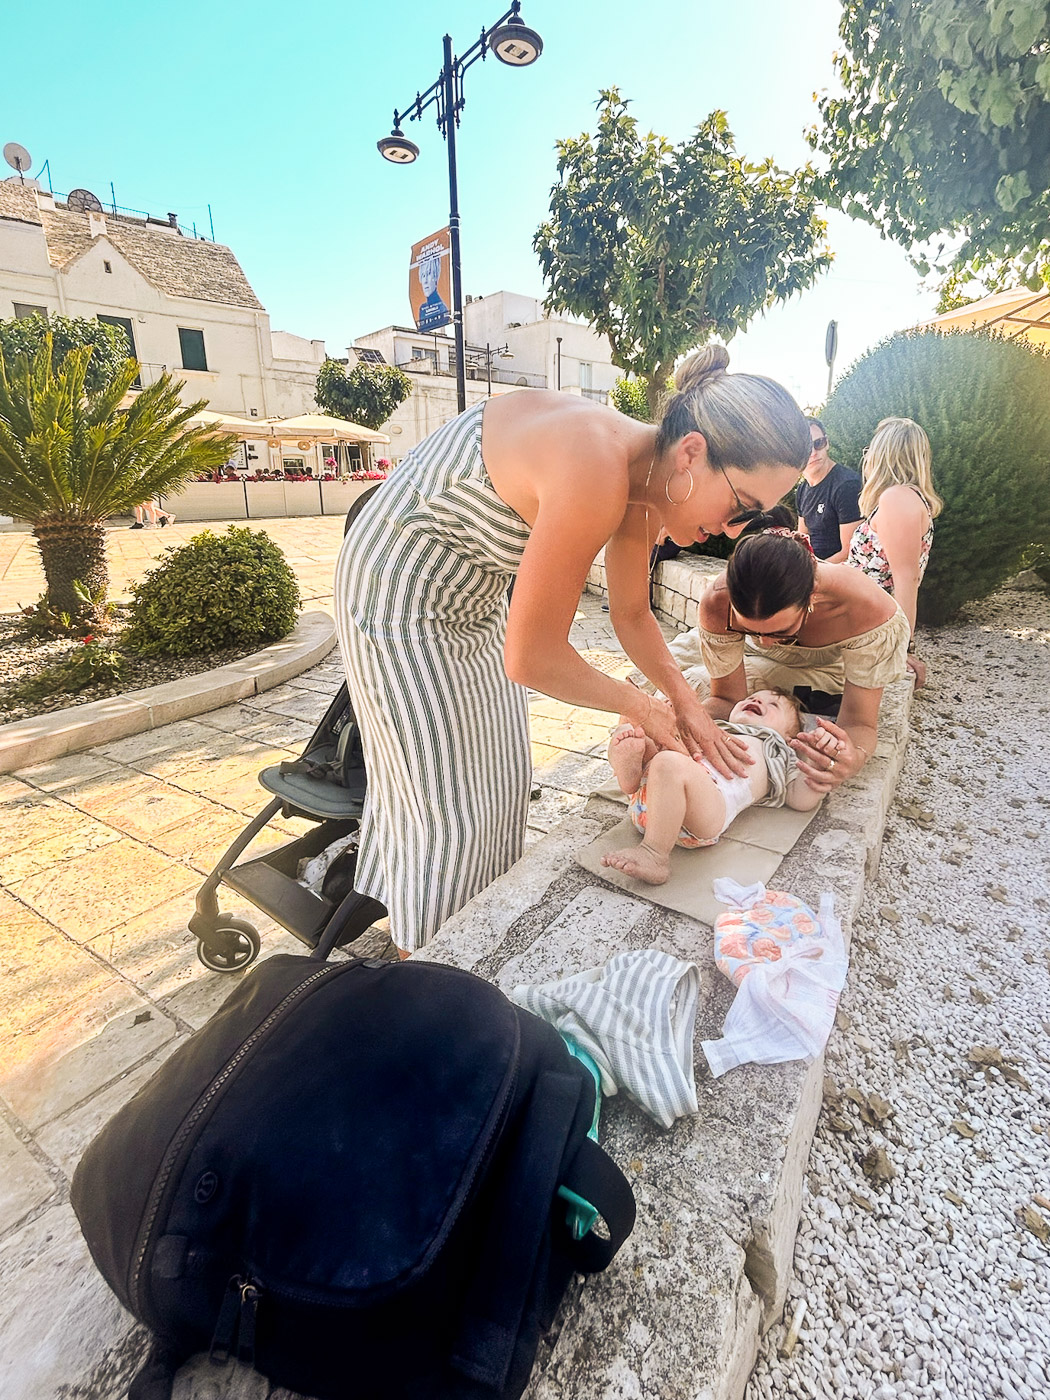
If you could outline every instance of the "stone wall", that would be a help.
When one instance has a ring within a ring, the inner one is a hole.
[[[665,561],[658,565],[654,577],[653,599],[654,611],[660,620],[685,630],[696,625],[698,601],[710,581],[725,568],[724,561],[691,554],[682,554],[677,559]],[[607,596],[607,585],[603,550],[596,559],[588,574],[587,591]]]

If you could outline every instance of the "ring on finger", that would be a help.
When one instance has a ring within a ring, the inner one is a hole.
[[[828,770],[826,771],[831,771],[835,766],[836,760],[832,757],[829,761]]]

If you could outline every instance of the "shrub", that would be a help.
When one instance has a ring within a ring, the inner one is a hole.
[[[1050,358],[1043,351],[981,331],[944,334],[929,330],[896,334],[864,355],[838,384],[822,417],[827,426],[835,459],[857,466],[879,420],[890,415],[909,417],[923,426],[931,440],[934,483],[945,504],[938,518],[928,571],[918,597],[918,620],[936,625],[950,619],[967,602],[988,596],[1019,568],[1027,552],[1050,546]]]
[[[93,636],[86,636],[73,653],[7,690],[5,700],[34,701],[61,693],[76,694],[89,687],[100,683],[112,688],[123,680],[126,668],[125,660],[116,652],[96,641]]]
[[[231,525],[222,537],[206,529],[182,547],[167,550],[160,563],[132,588],[133,600],[122,644],[129,650],[145,655],[186,655],[268,642],[286,636],[295,625],[300,599],[297,581],[280,548],[265,533]]]

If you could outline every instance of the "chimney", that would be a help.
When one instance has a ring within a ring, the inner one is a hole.
[[[167,215],[169,226],[174,229],[177,229],[178,225],[177,220],[177,214],[173,212],[169,211]]]
[[[105,215],[101,212],[93,210],[88,210],[89,228],[89,234],[93,239],[99,236],[106,234],[107,230]]]

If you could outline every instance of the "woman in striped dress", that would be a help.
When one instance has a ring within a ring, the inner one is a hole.
[[[575,705],[626,714],[660,746],[707,757],[726,777],[746,771],[740,742],[717,727],[679,673],[648,604],[648,554],[663,528],[682,546],[719,532],[733,536],[792,489],[811,449],[807,422],[785,389],[761,377],[726,373],[728,353],[711,345],[684,362],[660,426],[638,422],[580,397],[548,391],[517,392],[475,405],[418,445],[370,499],[347,533],[337,567],[335,593],[337,625],[350,693],[361,727],[369,783],[355,885],[388,906],[394,940],[404,952],[423,946],[446,919],[517,860],[522,850],[531,780],[526,687]],[[670,701],[666,704],[587,665],[567,639],[591,562],[604,545],[612,625],[630,658]]]

